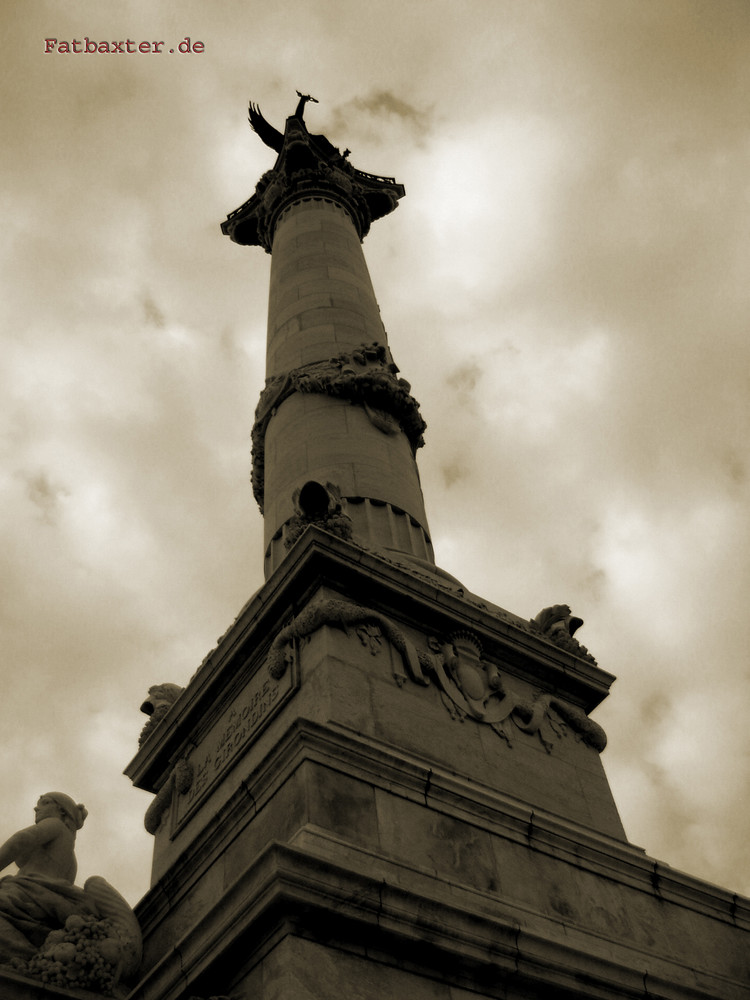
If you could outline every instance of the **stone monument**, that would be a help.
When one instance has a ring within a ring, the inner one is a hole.
[[[600,759],[607,738],[591,715],[614,681],[574,636],[582,623],[565,604],[551,605],[530,621],[481,600],[436,566],[415,459],[426,425],[392,355],[361,247],[371,224],[394,211],[405,189],[392,178],[365,173],[303,119],[310,96],[300,94],[297,108],[279,132],[251,105],[250,124],[277,156],[248,201],[228,216],[221,230],[240,246],[260,247],[272,255],[268,319],[267,376],[253,425],[252,486],[265,520],[265,582],[189,680],[155,685],[143,707],[150,718],[126,775],[154,795],[145,824],[154,837],[152,885],[136,911],[143,931],[143,962],[130,1000],[183,1000],[232,997],[238,1000],[471,1000],[616,1000],[750,1000],[750,902],[652,860],[625,836]]]
[[[670,869],[627,841],[601,764],[606,735],[590,716],[614,680],[573,635],[582,623],[566,605],[553,605],[528,621],[477,598],[435,564],[415,458],[426,425],[392,355],[361,247],[371,224],[393,212],[405,189],[392,178],[364,173],[323,135],[310,133],[303,116],[310,97],[299,93],[299,103],[281,133],[251,104],[250,124],[277,157],[247,202],[228,216],[221,230],[235,242],[271,253],[266,379],[253,425],[252,485],[265,522],[265,583],[147,735],[126,774],[156,795],[146,821],[155,838],[152,887],[138,909],[145,935],[143,978],[133,1000],[176,1000],[215,996],[292,1000],[412,998],[419,1000],[646,997],[679,1000],[750,999],[749,901]]]
[[[248,201],[228,216],[221,230],[235,242],[271,253],[266,379],[253,425],[252,486],[265,521],[265,583],[149,732],[126,774],[156,795],[146,821],[155,838],[152,888],[137,910],[144,929],[144,966],[134,1000],[187,1000],[192,996],[306,1000],[340,997],[451,1000],[465,997],[708,1000],[750,998],[749,901],[670,869],[627,841],[600,761],[606,735],[590,716],[614,680],[573,636],[581,624],[566,605],[553,605],[529,621],[480,600],[435,565],[415,457],[426,426],[394,360],[360,245],[372,224],[394,210],[405,189],[393,179],[361,172],[323,135],[310,133],[303,116],[310,97],[303,94],[281,133],[251,104],[250,124],[277,156]]]

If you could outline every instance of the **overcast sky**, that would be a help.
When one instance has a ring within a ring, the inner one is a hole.
[[[245,122],[248,99],[279,129],[296,104],[296,87],[318,98],[305,117],[365,171],[395,176],[408,191],[395,214],[374,225],[364,247],[394,355],[429,424],[419,462],[437,561],[475,593],[524,617],[564,601],[586,622],[577,636],[618,681],[594,716],[610,736],[603,759],[629,838],[658,860],[748,895],[748,470],[750,194],[750,6],[746,0],[468,0],[243,2],[27,0],[2,6],[2,352],[0,356],[3,814],[0,839],[30,822],[38,794],[61,789],[87,805],[90,815],[78,844],[80,879],[100,873],[135,903],[149,885],[151,840],[141,825],[151,797],[122,777],[145,719],[137,710],[152,682],[186,682],[262,580],[262,521],[249,486],[249,434],[263,378],[269,256],[231,243],[218,229],[275,159]],[[45,54],[45,40],[165,41],[162,53]],[[168,54],[186,35],[205,44],[203,53]]]

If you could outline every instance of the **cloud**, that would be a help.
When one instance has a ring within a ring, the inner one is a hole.
[[[475,397],[474,395],[483,373],[482,367],[476,362],[469,362],[462,365],[446,376],[446,382],[449,387],[456,392],[460,406],[472,405]]]
[[[149,324],[159,328],[164,328],[166,324],[164,316],[156,304],[150,296],[146,295],[143,300],[143,310],[145,321]]]
[[[45,472],[41,471],[33,475],[24,476],[27,486],[27,495],[29,499],[39,510],[42,520],[47,524],[52,524],[56,520],[61,500],[69,494],[68,490],[61,486],[55,486],[49,480]]]
[[[432,111],[419,109],[387,90],[378,90],[365,96],[353,98],[334,108],[332,128],[336,133],[361,129],[364,122],[369,122],[370,135],[380,127],[378,123],[381,119],[395,118],[404,125],[412,142],[417,146],[422,145],[432,126],[433,116]]]
[[[374,225],[364,248],[393,350],[429,424],[419,466],[439,562],[481,596],[528,618],[552,602],[566,602],[587,621],[579,637],[619,681],[596,715],[611,737],[604,761],[630,836],[663,859],[741,890],[744,811],[748,554],[748,256],[748,6],[743,2],[507,3],[488,16],[486,2],[413,4],[298,3],[260,12],[233,0],[221,7],[131,5],[146,37],[203,36],[207,53],[181,61],[46,59],[39,43],[45,34],[119,36],[121,14],[84,0],[73,10],[41,4],[3,12],[9,39],[4,150],[9,178],[3,202],[2,536],[4,658],[14,672],[0,708],[9,753],[7,831],[25,825],[38,792],[56,784],[85,801],[91,812],[80,842],[82,867],[116,865],[110,880],[135,901],[147,886],[151,840],[135,836],[150,798],[120,777],[143,723],[137,707],[154,681],[185,682],[262,578],[262,525],[249,489],[249,433],[263,378],[269,257],[223,238],[218,223],[249,196],[274,157],[245,124],[250,97],[278,124],[295,108],[297,86],[321,99],[305,111],[311,129],[328,133],[362,170],[396,176],[408,190],[396,213]]]

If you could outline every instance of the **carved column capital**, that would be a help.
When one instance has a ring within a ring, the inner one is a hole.
[[[282,145],[275,166],[261,177],[251,198],[229,215],[222,225],[222,232],[240,245],[260,245],[270,254],[276,225],[287,208],[303,199],[328,200],[342,207],[350,216],[360,239],[366,235],[373,221],[390,213],[406,190],[392,178],[373,175],[354,169],[343,154],[322,135],[311,135],[300,118],[293,116],[287,119]]]

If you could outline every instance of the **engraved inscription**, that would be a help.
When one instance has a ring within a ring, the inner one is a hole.
[[[193,768],[193,781],[187,793],[178,797],[177,816],[178,825],[196,808],[215,784],[297,687],[297,669],[290,669],[278,680],[271,678],[266,671],[258,671],[250,680],[247,686],[223,714],[198,747],[188,758]]]

